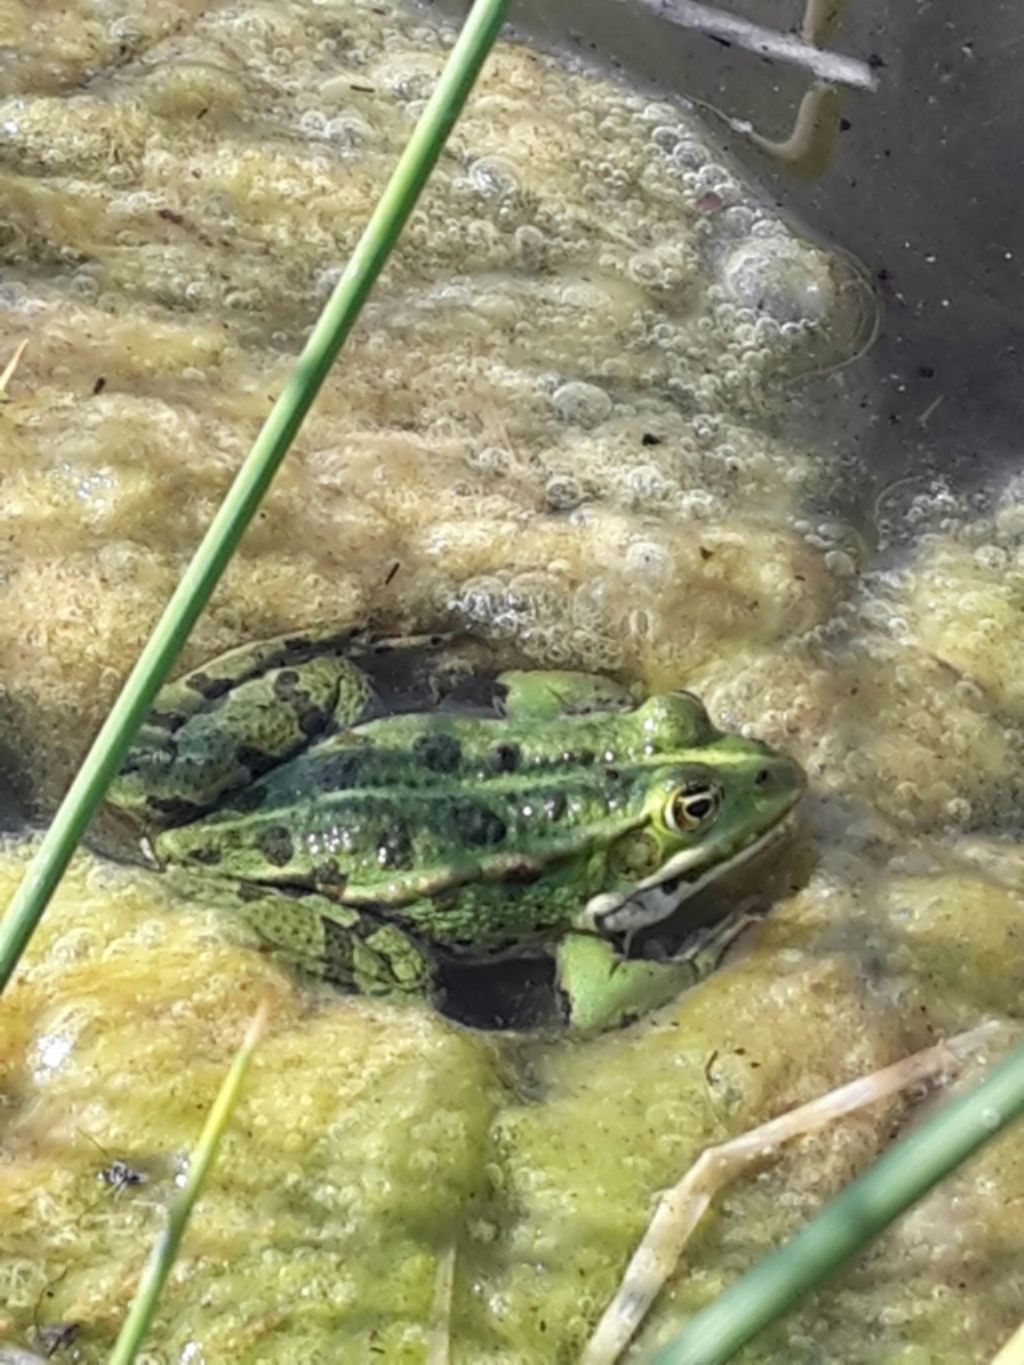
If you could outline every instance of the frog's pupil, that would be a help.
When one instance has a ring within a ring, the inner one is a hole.
[[[702,796],[704,797],[692,798],[688,801],[686,809],[688,816],[694,820],[703,820],[710,812],[712,808],[712,800],[710,796]]]

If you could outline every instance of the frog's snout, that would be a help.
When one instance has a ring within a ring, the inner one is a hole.
[[[782,812],[796,805],[806,790],[807,778],[803,768],[794,760],[784,755],[768,751],[761,757],[753,779],[753,786],[757,798],[766,805],[777,806]]]

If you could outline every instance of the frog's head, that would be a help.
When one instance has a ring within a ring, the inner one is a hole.
[[[756,857],[787,832],[807,779],[798,764],[759,741],[716,731],[701,703],[688,693],[653,698],[641,709],[653,759],[641,818],[635,827],[618,838],[607,850],[607,867],[616,889],[593,896],[584,909],[584,923],[602,935],[632,931],[657,922],[674,912],[680,904],[728,872]]]

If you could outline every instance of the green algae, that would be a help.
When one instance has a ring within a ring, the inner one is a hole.
[[[105,1358],[175,1180],[257,997],[271,990],[275,1016],[163,1301],[153,1348],[173,1359],[186,1350],[205,1360],[424,1360],[440,1259],[454,1249],[453,1360],[473,1362],[573,1360],[612,1291],[659,1192],[708,1145],[1011,1003],[988,955],[1010,959],[1013,898],[975,878],[909,877],[862,891],[859,911],[880,935],[922,934],[954,902],[974,909],[973,938],[934,955],[897,951],[866,980],[847,933],[852,909],[822,881],[784,903],[759,932],[748,954],[647,1023],[585,1043],[472,1034],[427,1012],[337,998],[291,981],[223,917],[168,902],[158,876],[116,870],[83,856],[75,865],[2,1008],[0,1239],[4,1310],[0,1339],[29,1344],[40,1295],[52,1284],[42,1321],[78,1322],[80,1359]],[[1018,1277],[1005,1269],[1019,1245],[1004,1208],[1019,1196],[1024,1146],[1011,1134],[922,1204],[860,1264],[744,1358],[888,1360],[945,1342],[946,1359],[969,1359],[980,1338],[994,1345],[1013,1328]],[[795,1145],[721,1198],[661,1301],[640,1346],[664,1339],[685,1313],[701,1305],[869,1162],[916,1109],[894,1101]],[[115,1192],[100,1176],[115,1156],[146,1175],[144,1182]],[[883,1311],[885,1352],[862,1353],[863,1320]],[[20,872],[23,854],[9,853],[1,871],[8,887]]]
[[[873,581],[853,529],[816,512],[838,462],[784,434],[789,379],[850,351],[856,290],[827,251],[807,246],[755,199],[683,112],[590,69],[503,46],[368,315],[182,662],[189,666],[238,642],[306,623],[375,614],[413,628],[453,616],[547,664],[613,669],[702,690],[720,724],[746,727],[799,756],[812,773],[809,832],[787,870],[793,885],[741,959],[647,1024],[591,1043],[478,1036],[435,1017],[312,992],[280,972],[230,920],[174,904],[159,879],[82,855],[0,1017],[0,1342],[31,1343],[34,1324],[77,1323],[80,1360],[106,1358],[167,1199],[257,997],[272,989],[275,1020],[163,1306],[153,1358],[235,1362],[424,1360],[439,1266],[454,1252],[454,1365],[573,1361],[616,1283],[660,1188],[675,1181],[700,1148],[990,1014],[1015,1026],[1020,995],[1020,864],[1015,575],[1020,562],[1020,499],[1007,498],[990,526],[965,506],[901,573]],[[37,808],[61,790],[258,426],[444,58],[444,41],[424,13],[382,3],[166,5],[96,17],[89,6],[9,7],[0,20],[22,60],[4,69],[2,352],[31,340],[2,408],[4,537],[0,545],[0,740]],[[1020,1315],[1020,1141],[1012,1134],[938,1191],[841,1280],[745,1354],[748,1360],[972,1361],[1007,1337]],[[793,1229],[933,1101],[916,1095],[801,1142],[723,1196],[664,1294],[634,1359]],[[783,273],[765,317],[741,293],[775,262]],[[147,1178],[117,1191],[101,1177],[116,1158]],[[2,904],[24,863],[13,846],[0,866]],[[970,834],[982,873],[951,862]]]

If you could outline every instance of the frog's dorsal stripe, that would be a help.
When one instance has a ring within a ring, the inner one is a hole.
[[[530,883],[555,864],[582,858],[645,823],[647,816],[643,801],[623,801],[621,810],[596,816],[592,807],[580,805],[576,823],[560,828],[544,821],[541,794],[533,787],[532,807],[540,830],[531,840],[536,856],[523,851],[527,843],[522,837],[498,838],[499,828],[505,830],[504,803],[482,800],[467,804],[467,817],[478,822],[494,818],[494,847],[452,847],[443,861],[422,856],[430,838],[451,839],[446,824],[452,807],[433,791],[411,791],[406,793],[403,826],[377,828],[372,821],[385,791],[364,790],[346,795],[336,808],[321,800],[313,814],[307,811],[304,837],[297,839],[290,833],[302,824],[302,813],[279,807],[231,821],[215,861],[211,856],[210,824],[181,827],[159,836],[158,855],[180,865],[206,869],[207,875],[236,877],[266,884],[318,890],[340,903],[365,908],[396,908],[476,882]],[[390,835],[404,841],[407,832],[412,845],[408,850],[411,868],[380,866],[377,860]],[[354,853],[349,846],[360,817],[365,815],[368,835],[365,845]],[[521,811],[528,802],[519,794],[508,805]],[[483,824],[481,838],[491,837]]]

